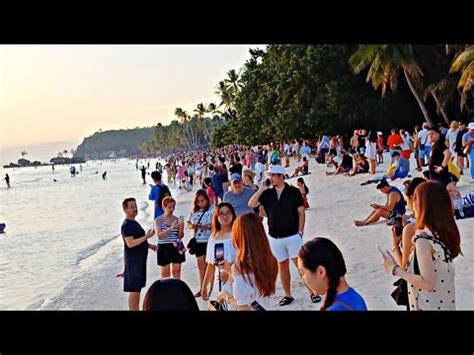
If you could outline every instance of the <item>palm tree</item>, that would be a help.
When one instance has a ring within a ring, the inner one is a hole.
[[[63,150],[63,155],[66,156],[67,155],[69,151],[66,149]]]
[[[463,51],[458,54],[454,59],[450,69],[450,73],[461,72],[461,77],[458,83],[458,88],[461,92],[461,109],[466,103],[467,98],[469,93],[474,85],[474,45],[466,45]]]
[[[176,108],[175,111],[175,115],[179,118],[181,119],[181,124],[183,129],[184,135],[185,140],[186,140],[185,144],[186,144],[188,150],[195,149],[197,146],[197,137],[196,133],[195,133],[191,123],[191,117],[188,115],[186,111],[185,111],[180,108]]]
[[[451,99],[455,84],[452,79],[453,78],[446,77],[435,83],[428,86],[425,91],[424,98],[425,102],[430,95],[435,100],[437,109],[437,113],[442,115],[446,123],[449,125],[451,121],[448,116],[445,110],[446,106]]]
[[[226,79],[225,80],[226,89],[235,97],[238,93],[241,90],[242,84],[240,80],[240,71],[236,73],[235,69],[230,69],[227,73],[228,78]]]
[[[25,150],[21,152],[21,156],[23,157],[27,155],[28,155],[28,154]]]
[[[221,116],[221,112],[218,109],[215,103],[211,103],[208,105],[207,112],[210,113],[212,116],[212,120],[214,121],[216,121],[220,120]]]
[[[204,132],[205,138],[209,143],[211,136],[211,135],[207,126],[204,116],[207,112],[207,110],[204,104],[202,103],[198,103],[196,109],[192,110],[196,113],[198,120],[199,118],[199,124],[203,130]]]
[[[399,70],[402,69],[406,80],[412,93],[416,99],[426,121],[431,125],[434,125],[423,102],[415,86],[419,81],[423,74],[414,57],[412,45],[360,45],[354,54],[350,57],[349,62],[355,74],[358,74],[367,67],[370,66],[368,72],[366,82],[371,81],[375,90],[382,86],[382,96],[384,96],[388,85],[390,85],[391,90],[395,91],[398,85],[398,78]]]
[[[225,110],[229,110],[233,108],[233,98],[226,85],[225,81],[220,81],[217,86],[216,89],[215,93],[220,97],[221,101],[218,107],[222,107],[223,106]]]
[[[74,156],[75,152],[76,153],[75,149],[71,149],[70,152],[71,156]]]

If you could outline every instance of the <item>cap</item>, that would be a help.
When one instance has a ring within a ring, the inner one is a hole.
[[[230,176],[230,180],[231,182],[238,181],[242,181],[241,175],[238,173],[232,173]]]
[[[474,122],[470,122],[468,126],[469,129],[474,129]]]
[[[390,186],[388,182],[384,179],[382,179],[376,187],[378,189],[380,189],[387,186]]]
[[[377,135],[382,136],[383,135],[381,131],[379,131],[378,130]]]
[[[269,170],[265,173],[268,174],[278,174],[285,175],[286,173],[285,168],[283,166],[279,165],[271,165]]]

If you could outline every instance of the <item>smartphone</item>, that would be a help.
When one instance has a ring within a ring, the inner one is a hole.
[[[379,245],[376,245],[376,247],[382,256],[385,257],[385,253]]]
[[[218,264],[224,260],[224,244],[222,243],[216,243],[214,249],[214,260],[215,264]]]
[[[265,181],[266,186],[269,187],[271,185],[271,181],[268,177]]]
[[[254,301],[249,305],[252,310],[257,311],[266,311],[264,307],[263,309],[263,306],[256,301]]]

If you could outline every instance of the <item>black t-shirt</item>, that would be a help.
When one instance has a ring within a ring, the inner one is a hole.
[[[269,234],[275,238],[283,238],[297,234],[299,230],[299,220],[298,207],[305,206],[300,191],[296,187],[286,184],[281,194],[280,199],[278,199],[276,189],[272,188],[265,190],[259,198],[259,202],[264,206],[265,212],[268,218]]]
[[[366,136],[360,135],[358,137],[359,146],[359,150],[360,148],[364,148],[365,150]]]
[[[344,169],[352,169],[353,165],[353,161],[352,157],[347,154],[345,154],[342,156],[342,160],[341,164]]]
[[[241,163],[236,163],[230,167],[229,172],[231,174],[236,173],[240,173],[238,174],[242,175],[242,171],[243,167]]]
[[[445,184],[449,183],[449,178],[450,180],[449,173],[447,165],[439,174],[435,172],[435,166],[441,166],[444,159],[444,155],[443,152],[448,149],[444,142],[438,141],[433,145],[430,158],[429,165],[430,179],[439,181]]]
[[[458,153],[463,153],[462,139],[463,135],[469,130],[466,128],[462,130],[460,130],[458,131],[456,139],[455,148],[455,152]]]
[[[144,230],[137,221],[133,221],[131,220],[125,219],[121,227],[121,233],[123,238],[133,236],[133,240],[144,236],[145,232]],[[124,239],[124,249],[125,257],[134,259],[141,258],[146,258],[148,253],[148,243],[144,242],[132,248],[128,247]]]

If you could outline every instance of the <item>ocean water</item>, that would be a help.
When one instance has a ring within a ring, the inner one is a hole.
[[[50,300],[57,296],[76,278],[107,256],[107,252],[111,242],[120,237],[120,226],[124,217],[120,202],[126,197],[136,197],[139,209],[138,220],[146,230],[152,226],[152,202],[147,200],[151,178],[147,175],[147,185],[142,184],[140,171],[135,169],[135,161],[121,160],[120,161],[90,162],[83,164],[83,172],[72,178],[69,173],[69,166],[56,166],[54,173],[50,167],[11,169],[0,169],[0,179],[8,173],[11,180],[11,188],[7,190],[5,181],[0,181],[0,223],[6,223],[5,233],[0,235],[0,310],[24,310],[44,308]],[[107,179],[103,181],[101,174],[107,170]],[[156,160],[151,160],[150,167],[154,167]]]

